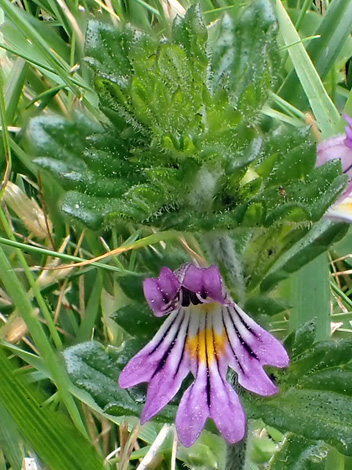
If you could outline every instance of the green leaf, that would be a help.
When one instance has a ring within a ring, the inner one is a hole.
[[[120,278],[119,281],[120,286],[124,293],[131,299],[142,304],[145,304],[145,298],[143,290],[143,282],[147,275],[146,273],[144,274],[127,275]]]
[[[328,256],[323,253],[291,276],[291,293],[290,297],[292,306],[289,323],[290,331],[295,330],[303,324],[316,316],[320,319],[316,323],[316,340],[324,340],[330,337],[331,323],[330,315],[331,309],[330,268]],[[297,292],[301,293],[297,297]]]
[[[78,220],[86,226],[94,230],[98,230],[103,225],[104,216],[108,211],[110,206],[109,201],[105,198],[93,197],[77,191],[70,191],[65,196],[62,203],[61,208],[64,213],[71,217]]]
[[[132,303],[121,308],[114,313],[112,317],[117,324],[123,328],[126,332],[132,336],[144,337],[145,336],[150,338],[161,325],[160,319],[154,316],[149,306],[145,304],[136,303]]]
[[[298,356],[310,348],[313,344],[315,340],[316,334],[316,329],[315,320],[310,320],[312,321],[307,322],[294,332],[293,332],[286,338],[285,343],[285,348],[290,352],[290,357],[294,358]]]
[[[121,30],[106,23],[95,20],[90,20],[87,25],[85,51],[86,55],[85,59],[99,76],[105,77],[117,81],[125,80],[131,72],[131,65],[128,59],[128,53],[133,37],[133,30]]]
[[[256,402],[254,412],[251,417],[262,418],[266,424],[275,427],[283,432],[288,431],[301,435],[308,439],[322,440],[336,447],[338,450],[347,455],[352,455],[352,398],[332,391],[292,388],[275,398]]]
[[[321,79],[324,79],[336,60],[350,33],[352,25],[352,0],[334,0],[330,5],[323,17],[320,25],[316,30],[311,32],[311,35],[319,35],[319,39],[314,40],[309,43],[307,47],[307,51]],[[301,86],[295,71],[291,71],[286,80],[279,94],[284,98],[291,98],[295,103],[299,102],[302,104],[301,94],[300,90]]]
[[[45,116],[40,116],[31,120],[29,128],[29,133],[34,152],[37,156],[49,156],[57,159],[70,165],[71,169],[75,168],[78,172],[86,167],[86,166],[80,157],[85,148],[85,139],[88,135],[102,130],[100,126],[90,120],[80,113],[75,113],[71,119],[55,115]]]
[[[351,339],[346,339],[338,342],[332,341],[326,341],[318,342],[310,351],[293,361],[290,370],[290,376],[287,380],[294,382],[299,378],[302,379],[302,383],[306,382],[305,374],[309,377],[312,375],[314,382],[314,374],[319,371],[323,371],[327,368],[336,368],[330,371],[335,371],[338,366],[344,366],[343,371],[347,367],[352,358],[351,345]],[[316,389],[320,389],[319,385]],[[313,385],[311,388],[315,388]],[[328,386],[327,389],[331,389]]]
[[[191,7],[182,19],[175,19],[171,40],[159,40],[157,35],[137,31],[129,26],[114,27],[94,21],[88,27],[86,46],[87,60],[92,66],[101,109],[111,122],[98,125],[79,115],[69,119],[49,116],[33,121],[30,130],[38,163],[59,181],[65,192],[59,203],[64,213],[95,230],[126,221],[164,229],[175,228],[181,231],[205,231],[249,227],[253,230],[258,260],[253,262],[254,252],[249,254],[250,262],[245,261],[251,288],[260,282],[274,263],[295,243],[309,231],[311,222],[317,221],[343,190],[345,180],[336,161],[315,169],[315,148],[307,131],[297,132],[286,127],[278,131],[254,126],[250,113],[257,111],[267,98],[277,63],[277,24],[271,0],[255,0],[234,20],[227,16],[207,32],[198,6]],[[266,240],[257,251],[260,235]],[[264,227],[269,229],[262,234],[254,230]],[[212,70],[207,61],[212,60]]]
[[[264,141],[262,152],[264,156],[261,162],[256,168],[256,172],[265,179],[265,183],[266,187],[279,186],[283,186],[286,184],[306,177],[314,168],[316,160],[316,146],[312,139],[310,128],[302,128],[293,133],[288,131],[285,127],[280,127]]]
[[[329,246],[343,237],[346,233],[348,229],[348,225],[343,223],[337,223],[331,222],[325,219],[320,222],[301,240],[290,248],[273,266],[268,274],[261,283],[261,291],[264,292],[271,289],[280,281],[289,277],[290,274],[296,271],[320,254],[324,252]]]
[[[272,316],[282,312],[290,308],[290,304],[288,302],[281,299],[276,299],[262,295],[251,297],[245,302],[244,310],[254,316],[265,315]]]
[[[79,388],[87,392],[94,400],[103,412],[116,416],[135,416],[139,417],[142,409],[141,405],[145,400],[145,393],[142,389],[136,388],[132,389],[131,392],[118,387],[117,382],[118,375],[120,371],[117,364],[116,357],[124,356],[125,353],[123,349],[119,351],[110,351],[109,355],[100,343],[93,341],[79,344],[64,351],[64,356],[68,373],[73,384]],[[175,413],[173,407],[169,405],[158,415],[157,419],[163,422],[169,422],[173,420]],[[124,357],[121,365],[125,365],[128,359],[140,348],[140,344],[133,347],[128,353],[128,357]]]
[[[200,6],[199,4],[195,4],[188,9],[183,17],[177,16],[174,21],[172,29],[172,37],[174,42],[182,46],[186,52],[187,56],[192,59],[195,68],[194,72],[198,75],[195,77],[205,79],[208,65],[207,46],[208,33],[202,17]]]
[[[276,16],[272,4],[269,0],[256,0],[244,11],[235,23],[230,16],[226,14],[214,30],[211,37],[211,67],[213,75],[212,79],[214,90],[224,88],[228,91],[232,104],[240,109],[248,117],[248,113],[256,113],[266,100],[269,89],[275,81],[278,64],[278,55],[276,39],[278,28]]]
[[[109,198],[118,197],[125,193],[129,187],[130,182],[119,180],[119,184],[117,184],[116,179],[104,177],[101,174],[97,180],[96,174],[83,166],[83,162],[81,160],[82,166],[78,172],[73,162],[71,163],[66,163],[53,158],[43,157],[33,160],[44,169],[50,172],[60,183],[65,190],[77,190],[95,196]]]
[[[336,195],[342,192],[345,187],[346,178],[341,173],[339,161],[336,160],[328,164],[316,168],[303,178],[275,188],[269,187],[255,197],[253,201],[262,203],[266,210],[265,225],[270,225],[276,220],[282,218],[296,222],[307,220],[315,221],[319,220],[336,199]]]
[[[250,416],[256,418],[262,418],[266,424],[273,426],[283,432],[293,432],[307,439],[322,440],[331,445],[344,454],[352,455],[351,411],[352,397],[352,369],[351,365],[352,357],[351,338],[337,342],[332,340],[320,342],[310,346],[313,339],[312,324],[307,324],[293,336],[289,337],[287,344],[293,351],[293,358],[288,370],[280,374],[282,394],[269,399],[251,398],[247,403]]]
[[[141,411],[140,405],[137,404],[126,390],[119,389],[117,385],[118,370],[114,361],[105,351],[103,346],[96,342],[86,342],[69,348],[64,351],[64,356],[68,373],[72,382],[78,387],[88,392],[103,411],[113,414],[122,415],[132,415],[139,416]]]
[[[331,370],[325,370],[319,371],[300,380],[300,384],[301,384],[303,388],[313,388],[319,390],[334,391],[339,393],[343,395],[352,396],[352,370],[346,369],[347,370],[336,369]]]
[[[0,436],[1,448],[14,470],[21,470],[22,463],[23,457],[23,451],[21,451],[21,439],[18,428],[15,422],[9,413],[0,401]]]
[[[275,452],[270,461],[269,470],[324,470],[325,466],[326,458],[328,454],[328,446],[324,442],[318,441],[317,442],[305,439],[306,438],[290,433],[287,434],[282,442]]]

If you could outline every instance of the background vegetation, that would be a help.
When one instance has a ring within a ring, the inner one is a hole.
[[[120,391],[116,384],[117,374],[135,351],[148,340],[160,324],[150,313],[143,299],[142,281],[165,265],[175,268],[189,259],[219,263],[234,297],[261,323],[285,341],[293,359],[289,371],[276,375],[282,394],[270,400],[261,400],[244,393],[241,397],[250,418],[246,469],[347,470],[352,467],[352,410],[351,325],[352,316],[351,239],[347,224],[331,222],[322,217],[346,184],[338,163],[315,169],[315,142],[343,131],[342,111],[352,114],[352,0],[323,0],[202,0],[172,29],[172,20],[194,4],[189,0],[0,0],[0,107],[2,127],[0,237],[0,312],[0,469],[28,469],[33,457],[40,468],[57,469],[225,469],[226,447],[211,425],[192,449],[177,448],[172,424],[175,402],[165,409],[158,419],[139,428],[138,420],[146,389]],[[228,68],[220,59],[226,39],[238,54]],[[199,134],[200,122],[194,116],[194,103],[206,111],[208,121]],[[213,95],[206,93],[202,85],[209,66],[212,70]],[[109,252],[113,254],[91,262],[83,262]],[[134,29],[145,32],[135,40]],[[158,60],[152,58],[160,46]]]

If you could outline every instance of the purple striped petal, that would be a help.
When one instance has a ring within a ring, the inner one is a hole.
[[[162,268],[159,278],[147,279],[144,284],[145,295],[155,314],[159,316],[171,313],[155,336],[127,365],[121,373],[118,384],[124,388],[130,387],[142,382],[149,382],[146,402],[141,418],[142,424],[152,418],[171,401],[180,388],[183,380],[191,371],[195,378],[194,382],[186,391],[180,403],[176,418],[176,427],[180,441],[186,446],[190,446],[197,440],[208,418],[212,419],[227,441],[234,443],[240,441],[245,433],[245,416],[239,398],[226,379],[227,370],[230,365],[238,375],[239,383],[249,390],[265,396],[276,393],[277,389],[264,370],[263,366],[268,365],[283,367],[288,366],[288,357],[282,345],[271,335],[253,321],[228,297],[217,267],[201,268],[191,265],[184,265],[174,273],[167,268]]]
[[[225,378],[227,367],[226,363],[223,361],[224,357],[218,355],[216,360],[210,364],[206,362],[199,361],[195,381],[186,391],[180,403],[178,412],[176,418],[176,427],[178,436],[183,445],[187,447],[191,446],[198,438],[203,428],[208,417],[212,418],[219,430],[227,441],[231,443],[237,442],[243,439],[246,427],[246,418],[241,404],[237,395]],[[213,348],[208,343],[207,348]]]
[[[156,316],[164,316],[177,308],[179,302],[178,295],[181,285],[173,271],[166,267],[162,267],[159,278],[148,278],[143,282],[144,295],[150,307]]]
[[[263,368],[264,365],[272,365],[278,367],[285,367],[289,364],[289,359],[285,350],[279,341],[267,332],[246,315],[236,304],[234,307],[229,307],[223,310],[223,320],[227,331],[229,342],[227,350],[229,366],[237,372],[239,382],[242,386],[250,391],[265,396],[269,396],[277,393],[277,387],[268,376]]]
[[[263,328],[261,327],[242,310],[236,305],[235,314],[236,312],[237,318],[234,314],[240,333],[244,339],[255,352],[259,359],[262,365],[268,365],[280,368],[288,367],[289,361],[289,357],[281,342]]]
[[[207,385],[207,369],[203,364],[199,369],[195,382],[187,389],[182,398],[180,403],[176,417],[176,427],[178,438],[184,446],[189,447],[193,445],[200,435],[207,419],[209,415],[209,406],[208,406],[206,389]]]
[[[214,301],[218,302],[222,305],[227,303],[226,293],[224,289],[221,276],[217,266],[213,265],[208,268],[199,268],[190,264],[184,274],[182,281],[182,286],[199,295],[203,299],[209,298]]]
[[[128,388],[143,382],[149,382],[163,357],[170,347],[173,341],[178,334],[178,330],[184,318],[176,311],[169,316],[158,332],[150,342],[135,356],[131,359],[121,373],[119,379],[119,386],[122,388]]]
[[[143,424],[154,416],[169,403],[178,391],[184,379],[190,372],[189,356],[185,352],[185,345],[187,338],[187,332],[189,324],[189,312],[183,312],[183,318],[178,333],[159,361],[157,367],[154,371],[149,383],[146,402],[141,418],[141,424]]]
[[[229,443],[235,443],[240,441],[244,438],[246,427],[246,419],[245,414],[239,399],[235,391],[220,373],[214,363],[210,368],[209,372],[210,382],[210,416],[214,421],[217,427],[224,437]]]

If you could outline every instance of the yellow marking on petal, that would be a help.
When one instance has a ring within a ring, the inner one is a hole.
[[[333,208],[333,211],[335,211],[338,213],[344,212],[348,214],[348,215],[352,215],[352,202],[344,202],[338,205]]]
[[[197,360],[204,363],[208,361],[209,366],[215,359],[216,355],[220,356],[224,354],[227,341],[227,336],[224,328],[220,334],[219,334],[212,329],[214,328],[206,328],[197,333],[196,335],[187,339],[186,349],[190,355],[192,360]]]
[[[199,311],[203,313],[211,313],[219,307],[219,304],[215,302],[210,302],[209,303],[205,303],[192,307]]]
[[[352,222],[352,202],[351,197],[347,197],[342,203],[334,206],[328,210],[327,215],[328,216],[332,218],[348,222]]]

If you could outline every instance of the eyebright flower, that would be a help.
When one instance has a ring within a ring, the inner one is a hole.
[[[343,221],[352,222],[352,199],[351,195],[352,191],[352,118],[347,115],[343,115],[347,125],[345,128],[345,134],[338,135],[322,142],[317,147],[317,165],[319,166],[333,159],[340,159],[343,171],[349,178],[346,190],[345,191],[334,206],[328,210],[326,216],[332,219],[343,220]]]
[[[248,390],[264,396],[274,395],[278,390],[263,368],[264,364],[282,368],[288,365],[289,359],[285,350],[279,341],[253,321],[229,296],[225,289],[218,268],[214,265],[207,268],[200,268],[188,263],[174,272],[163,266],[159,278],[149,278],[144,281],[144,291],[146,299],[156,316],[169,316],[152,340],[135,356],[131,359],[120,375],[119,382],[120,387],[127,388],[143,382],[149,382],[146,402],[141,418],[142,424],[154,417],[175,395],[190,371],[195,379],[181,399],[176,418],[176,427],[178,436],[183,445],[190,446],[197,440],[208,418],[212,418],[219,430],[228,442],[233,443],[240,441],[245,435],[246,418],[238,396],[225,377],[229,366],[237,373],[239,384]]]

